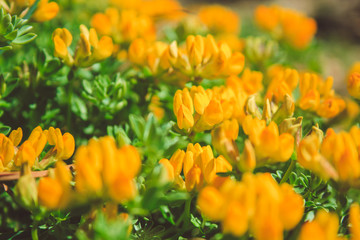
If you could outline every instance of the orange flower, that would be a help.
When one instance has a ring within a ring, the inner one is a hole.
[[[209,5],[207,6],[201,7],[199,12],[198,15],[200,19],[208,28],[212,33],[218,33],[220,32],[237,34],[239,31],[239,18],[236,13],[231,10],[220,5]]]
[[[48,0],[40,0],[34,13],[32,17],[33,17],[35,21],[42,22],[48,21],[54,18],[55,18],[59,11],[59,7],[57,3],[55,2],[50,2],[49,4]]]
[[[303,14],[293,10],[274,5],[269,7],[263,6],[265,5],[261,5],[256,8],[255,13],[255,20],[258,25],[265,30],[271,33],[275,39],[283,39],[295,48],[299,49],[303,49],[307,47],[311,41],[317,30],[317,26],[315,20],[304,15]]]

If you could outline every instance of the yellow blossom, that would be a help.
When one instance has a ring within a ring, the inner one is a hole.
[[[0,134],[0,160],[2,168],[6,167],[11,161],[13,159],[14,155],[14,145],[11,139],[11,138],[6,137],[4,134]],[[0,172],[1,172],[5,169],[0,169],[1,170]]]
[[[210,32],[215,33],[221,33],[223,32],[228,33],[232,33],[236,34],[240,31],[239,26],[240,20],[236,13],[229,9],[220,5],[207,5],[209,6],[204,6],[200,8],[198,15],[201,21],[206,25]]]
[[[40,179],[38,186],[38,196],[40,204],[48,208],[52,209],[65,207],[68,204],[70,195],[70,182],[72,177],[69,169],[64,162],[60,161],[56,163],[56,165],[54,172],[55,173],[53,177],[45,177]]]
[[[279,134],[279,129],[275,122],[271,121],[267,127],[265,120],[260,120],[256,118],[252,118],[252,116],[248,115],[243,122],[243,126],[244,132],[248,135],[251,142],[254,146],[258,164],[259,163],[263,163],[268,161],[279,162],[283,162],[288,160],[291,156],[293,152],[294,148],[294,138],[290,133],[285,133]]]
[[[90,140],[88,145],[79,147],[75,155],[75,165],[77,172],[75,179],[75,186],[78,192],[90,196],[92,195],[97,196],[110,197],[118,202],[122,202],[127,201],[135,197],[137,190],[133,179],[139,172],[141,165],[140,155],[134,147],[127,145],[124,146],[119,149],[116,145],[114,139],[110,137],[104,137],[97,140]]]
[[[18,146],[21,141],[23,136],[23,132],[21,128],[19,127],[18,129],[11,131],[10,136],[9,134],[9,139],[13,142],[14,146]]]
[[[360,99],[360,73],[358,72],[353,72],[348,79],[347,83],[347,87],[349,94],[355,98]]]
[[[350,207],[349,216],[350,230],[351,236],[350,240],[355,240],[360,239],[360,208],[358,203],[353,203]]]
[[[63,136],[59,128],[56,128],[50,127],[48,131],[48,141],[50,145],[55,145],[52,151],[56,151],[56,158],[61,160],[65,160],[71,157],[74,152],[75,146],[75,142],[73,136],[69,133],[65,133]]]
[[[48,0],[40,0],[37,6],[36,10],[33,15],[34,20],[40,22],[48,21],[56,17],[56,16],[59,11],[59,7],[57,3],[55,2],[48,2]]]
[[[75,53],[73,58],[68,50],[68,48],[72,41],[72,35],[68,30],[64,28],[62,29],[58,28],[54,31],[53,35],[53,39],[55,47],[55,56],[62,58],[67,65],[72,66],[74,65],[80,67],[88,67],[111,56],[113,49],[113,43],[111,38],[107,36],[104,36],[99,39],[95,30],[92,27],[89,31],[86,26],[80,24],[80,39],[77,45]]]
[[[225,42],[216,43],[212,35],[207,35],[206,37],[190,35],[186,39],[185,45],[180,48],[176,42],[169,44],[161,42],[148,43],[144,40],[135,40],[130,44],[129,51],[129,60],[136,64],[149,67],[153,74],[170,83],[181,85],[190,80],[200,81],[204,78],[211,79],[239,74],[242,70],[244,65],[244,57],[242,53],[238,52],[233,52]]]
[[[271,33],[274,38],[284,40],[288,43],[295,48],[299,49],[303,49],[308,46],[317,30],[317,26],[315,20],[311,18],[307,17],[303,14],[293,10],[274,5],[269,7],[261,5],[256,8],[255,13],[255,20],[258,25],[265,30]]]
[[[109,8],[103,13],[98,13],[93,16],[91,20],[91,25],[99,34],[103,35],[107,35],[111,36],[116,43],[130,42],[138,38],[143,38],[149,41],[155,40],[156,36],[156,31],[155,26],[153,22],[148,16],[140,15],[136,11],[130,10],[124,10],[120,11],[115,8]]]
[[[282,239],[284,230],[290,230],[298,224],[302,217],[304,210],[304,202],[301,196],[295,193],[289,184],[280,185],[272,178],[270,174],[257,174],[245,173],[239,183],[230,179],[226,179],[217,185],[204,187],[200,192],[197,201],[199,209],[205,216],[214,221],[221,221],[224,232],[239,237],[248,232],[256,237],[256,239]]]
[[[300,234],[297,240],[339,240],[343,238],[338,237],[337,234],[339,225],[339,221],[338,216],[334,213],[329,213],[322,209],[317,212],[314,220],[310,222],[306,222],[301,228]]]

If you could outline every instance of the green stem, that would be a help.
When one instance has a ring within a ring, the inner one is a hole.
[[[73,92],[74,77],[75,67],[72,67],[68,74],[67,78],[68,80],[68,94],[67,105],[68,103],[67,110],[66,121],[67,123],[68,131],[71,131],[71,107]]]
[[[37,240],[39,239],[38,237],[38,233],[37,222],[35,221],[34,220],[31,231],[32,238],[33,240]]]
[[[39,0],[36,0],[34,4],[31,6],[29,10],[24,17],[24,19],[30,19],[30,18],[37,8],[37,6],[39,2]]]
[[[185,231],[188,226],[190,222],[190,213],[191,207],[192,197],[187,200],[186,200],[185,204],[184,213],[184,221],[183,230],[185,227]]]
[[[280,182],[280,184],[281,184],[287,181],[291,173],[295,167],[296,161],[297,160],[292,160],[291,158],[291,162],[288,168]]]

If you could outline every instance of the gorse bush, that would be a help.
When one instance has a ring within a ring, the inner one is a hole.
[[[1,1],[0,20],[0,230],[0,239],[254,239],[262,240],[302,239],[360,239],[360,63],[356,63],[349,69],[345,83],[350,97],[340,95],[334,91],[334,81],[344,81],[324,74],[320,53],[329,51],[323,41],[314,38],[317,30],[316,21],[300,12],[278,6],[259,5],[254,11],[252,19],[242,19],[232,10],[220,5],[182,6],[175,0],[112,0],[107,3],[92,1],[5,0]]]

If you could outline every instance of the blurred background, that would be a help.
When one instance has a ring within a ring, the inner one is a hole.
[[[302,12],[316,20],[318,26],[318,30],[316,36],[317,40],[322,47],[321,56],[320,58],[324,77],[330,76],[334,76],[334,84],[337,91],[341,94],[347,94],[345,82],[348,70],[355,61],[360,61],[360,1],[358,0],[301,0],[294,1],[284,0],[199,0],[195,1],[187,0],[180,0],[184,7],[205,4],[221,4],[229,7],[240,15],[243,32],[245,22],[252,21],[255,8],[260,4],[270,5],[275,4],[285,7],[291,8]]]

